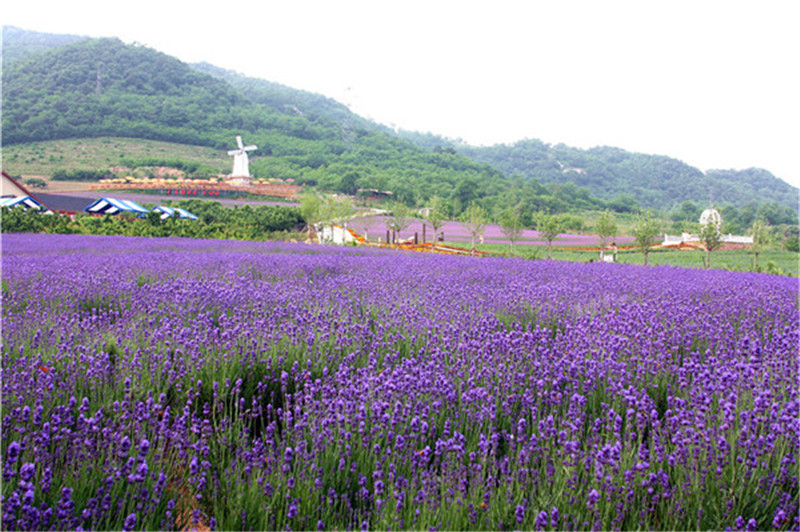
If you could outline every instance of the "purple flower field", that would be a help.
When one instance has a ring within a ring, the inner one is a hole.
[[[800,341],[797,279],[726,271],[421,254],[369,248],[341,248],[298,244],[66,235],[6,234],[2,242],[2,529],[182,529],[190,520],[220,530],[335,529],[513,529],[798,530],[799,356]]]
[[[385,240],[386,226],[384,216],[372,216],[363,218],[355,218],[347,226],[361,235],[367,234],[370,241]],[[553,241],[553,246],[599,247],[600,243],[598,237],[593,235],[580,235],[563,233],[559,235],[557,239]],[[444,233],[446,241],[471,242],[472,237],[463,224],[456,221],[447,221],[439,231]],[[483,235],[485,243],[505,244],[509,243],[498,225],[488,224]],[[525,229],[516,244],[546,246],[547,242],[541,239],[539,232],[535,230]],[[412,219],[410,225],[400,235],[401,240],[413,238],[415,232],[422,238],[422,226],[425,222],[420,219]],[[633,237],[618,236],[615,241],[620,245],[627,245],[633,243]],[[433,238],[432,229],[428,223],[426,236],[429,242]]]

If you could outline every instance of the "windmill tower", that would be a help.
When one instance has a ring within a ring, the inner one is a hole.
[[[228,155],[232,155],[234,157],[233,166],[233,170],[229,177],[233,180],[238,181],[247,181],[252,177],[249,172],[249,165],[247,152],[256,150],[258,146],[252,145],[244,147],[241,136],[237,136],[236,138],[238,149],[228,151]]]

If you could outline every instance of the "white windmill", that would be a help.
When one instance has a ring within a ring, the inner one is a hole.
[[[233,170],[230,176],[232,178],[248,178],[252,177],[249,172],[249,165],[247,152],[256,150],[258,146],[252,145],[244,147],[241,136],[237,136],[236,138],[238,149],[228,151],[228,155],[232,155],[234,157]]]

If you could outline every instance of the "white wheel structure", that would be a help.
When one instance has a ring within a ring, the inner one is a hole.
[[[701,216],[699,221],[702,227],[712,224],[716,227],[718,234],[720,231],[722,221],[720,213],[716,209],[712,208],[708,208],[702,212]]]

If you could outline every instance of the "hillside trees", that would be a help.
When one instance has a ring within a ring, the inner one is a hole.
[[[710,170],[705,173],[674,158],[628,152],[619,148],[599,147],[584,150],[560,144],[552,145],[533,139],[526,139],[513,144],[478,147],[453,144],[457,151],[501,170],[508,175],[516,175],[526,179],[537,179],[546,184],[563,184],[569,182],[589,190],[592,196],[608,201],[607,207],[618,212],[634,212],[634,205],[628,198],[644,207],[668,210],[684,201],[706,198],[711,190],[716,201],[740,207],[754,199],[760,203],[779,203],[796,211],[798,190],[763,169],[731,170]],[[431,143],[430,139],[415,138],[417,142]]]
[[[473,178],[463,178],[456,186],[451,198],[453,207],[454,214],[458,215],[478,198],[478,184]]]
[[[451,199],[457,215],[472,201],[483,201],[491,209],[516,204],[495,199],[509,187],[509,180],[498,170],[457,153],[455,149],[444,147],[426,150],[392,134],[387,129],[356,116],[340,104],[320,96],[210,68],[203,72],[147,47],[126,45],[116,39],[88,39],[14,62],[3,70],[3,137],[5,145],[65,138],[108,136],[134,137],[229,149],[237,134],[260,147],[252,156],[250,169],[255,177],[285,179],[351,195],[361,187],[393,192],[393,198],[410,206],[425,202],[434,195]],[[529,188],[531,199],[526,205],[545,204],[567,210],[570,200],[536,185]]]

